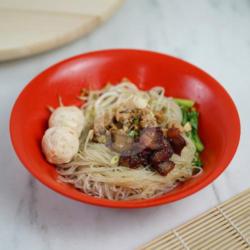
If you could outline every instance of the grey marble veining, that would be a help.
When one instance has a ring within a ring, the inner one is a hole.
[[[0,64],[0,120],[0,164],[1,168],[0,181],[0,250],[37,250],[122,249],[132,249],[148,241],[158,235],[181,224],[249,187],[250,124],[249,119],[250,113],[249,96],[250,76],[249,78],[250,58],[250,0],[192,0],[188,1],[178,0],[127,0],[122,9],[109,21],[88,36],[62,48],[29,58]],[[153,208],[134,210],[125,210],[101,208],[82,204],[68,199],[57,194],[45,187],[33,178],[22,166],[13,152],[8,132],[8,126],[10,111],[18,94],[29,80],[45,68],[54,63],[70,56],[92,50],[123,47],[155,50],[182,58],[196,65],[210,73],[227,89],[237,105],[240,114],[242,130],[241,141],[237,152],[229,167],[214,183],[196,194],[171,204]]]

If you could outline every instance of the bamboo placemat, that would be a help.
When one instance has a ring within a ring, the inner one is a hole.
[[[230,199],[218,206],[208,211],[200,216],[177,228],[155,239],[139,249],[142,250],[206,250],[250,250],[250,189],[247,190]]]

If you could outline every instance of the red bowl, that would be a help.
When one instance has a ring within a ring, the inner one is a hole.
[[[219,176],[229,164],[238,146],[240,135],[240,122],[236,108],[231,98],[224,89],[216,80],[200,69],[182,60],[163,54],[148,51],[128,50],[110,50],[93,52],[76,56],[61,62],[47,69],[32,80],[24,89],[19,96],[13,108],[10,121],[10,132],[13,145],[16,152],[21,161],[34,177],[53,190],[75,200],[100,206],[124,208],[137,208],[154,206],[175,201],[192,194],[205,187]],[[49,114],[47,105],[58,106],[58,95],[62,96],[65,105],[80,104],[76,97],[82,87],[100,88],[108,82],[118,83],[123,77],[127,77],[141,88],[146,89],[159,85],[165,87],[167,96],[193,99],[197,102],[197,106],[200,113],[200,135],[205,145],[205,149],[202,155],[204,170],[201,175],[186,182],[170,192],[160,197],[146,200],[124,201],[114,201],[92,197],[82,193],[69,185],[57,182],[57,174],[54,166],[46,162],[40,147],[41,139],[47,126]]]

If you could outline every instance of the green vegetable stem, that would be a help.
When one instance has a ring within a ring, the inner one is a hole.
[[[196,103],[192,100],[188,99],[174,98],[174,101],[180,106],[188,108],[194,107],[192,106]]]
[[[185,125],[188,121],[193,129],[189,132],[187,134],[192,140],[196,147],[196,149],[199,153],[200,152],[204,150],[204,146],[198,134],[198,122],[199,114],[196,110],[194,106],[195,102],[193,100],[185,99],[180,99],[176,98],[178,99],[174,99],[176,103],[180,106],[182,113],[183,118],[182,121],[182,125]]]

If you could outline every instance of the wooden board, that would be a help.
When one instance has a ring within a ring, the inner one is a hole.
[[[183,225],[153,240],[144,246],[139,248],[141,250],[219,250],[250,250],[250,189],[247,190],[198,217]]]
[[[35,54],[58,47],[76,39],[86,34],[94,29],[99,25],[110,17],[118,8],[122,4],[123,0],[48,0],[36,1],[32,0],[0,0],[0,61],[8,60],[27,56]]]

